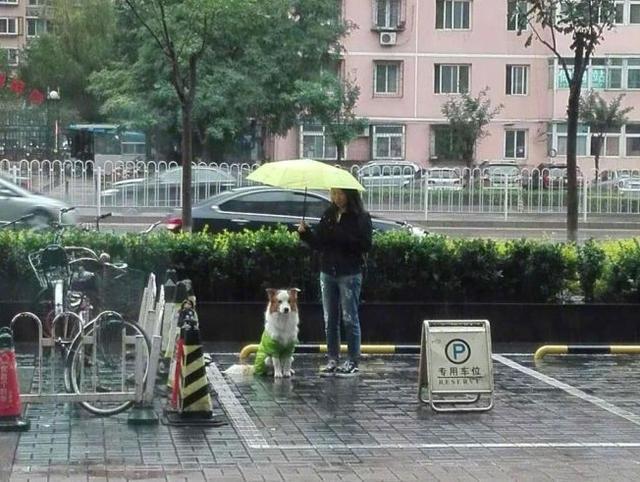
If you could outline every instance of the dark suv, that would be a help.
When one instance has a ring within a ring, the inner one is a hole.
[[[292,230],[296,229],[304,213],[306,223],[310,225],[318,223],[321,216],[330,204],[330,200],[324,195],[314,192],[307,192],[306,197],[303,190],[291,190],[265,186],[254,186],[234,189],[221,193],[193,206],[192,215],[194,232],[202,231],[206,226],[209,232],[238,231],[245,229],[259,229],[263,227],[274,227],[280,223]],[[372,217],[374,231],[385,231],[403,229],[421,236],[425,232],[408,224],[376,217]],[[166,222],[166,227],[173,232],[181,231],[182,221],[179,216],[172,216]]]

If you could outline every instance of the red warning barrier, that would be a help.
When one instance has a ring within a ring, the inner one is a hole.
[[[22,405],[20,399],[20,394],[17,365],[13,343],[12,333],[10,328],[5,327],[0,330],[0,431],[10,431],[27,430],[29,427],[29,422],[21,419],[22,411]]]

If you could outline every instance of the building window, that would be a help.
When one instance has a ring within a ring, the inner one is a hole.
[[[470,65],[457,65],[435,64],[434,92],[438,94],[461,93],[465,93],[469,92],[470,77]]]
[[[585,71],[582,89],[640,89],[640,58],[617,58],[592,58]],[[556,73],[555,82],[556,89],[567,89],[569,86],[564,70],[559,62],[555,62]],[[573,59],[565,59],[570,75],[573,75]]]
[[[623,24],[624,22],[624,1],[616,1],[615,3],[615,7],[614,24]]]
[[[598,135],[591,133],[590,136],[590,155],[595,156],[596,151],[598,150],[598,146],[601,145],[599,152],[599,156],[618,157],[620,154],[620,128],[612,129],[605,133],[601,141]]]
[[[470,0],[436,0],[436,29],[469,29],[470,19]]]
[[[374,84],[374,94],[379,95],[400,95],[401,93],[402,77],[401,79],[402,66],[401,62],[376,61],[374,64],[375,71]]]
[[[10,66],[17,66],[19,62],[19,57],[18,55],[19,51],[18,49],[8,48],[9,49],[4,49],[4,50],[6,54],[7,64]]]
[[[629,23],[632,24],[640,24],[640,2],[634,2],[629,5]]]
[[[0,0],[0,5],[18,5],[18,0]]]
[[[640,89],[640,58],[633,58],[631,59],[627,59],[627,89]]]
[[[432,159],[445,160],[450,160],[455,158],[454,149],[455,137],[451,128],[449,125],[433,125],[431,128],[431,146],[430,150]]]
[[[565,123],[555,125],[556,139],[556,146],[557,155],[566,156],[567,140],[567,124]],[[576,150],[577,156],[586,156],[588,135],[589,131],[588,126],[579,123],[577,133],[577,145]]]
[[[404,159],[404,133],[405,129],[403,125],[373,125],[373,159]]]
[[[625,137],[626,139],[626,156],[631,157],[640,157],[640,124],[627,124],[626,127]]]
[[[525,130],[505,130],[505,153],[504,157],[507,159],[524,159],[527,155],[526,143],[527,131]]]
[[[527,1],[519,0],[507,0],[507,30],[512,31],[525,30],[527,27],[527,18],[526,14],[527,10]]]
[[[506,95],[528,95],[528,78],[529,66],[525,65],[506,65]]]
[[[397,29],[400,24],[401,20],[400,16],[401,12],[401,0],[375,0],[374,21],[376,27],[383,29]]]
[[[623,63],[622,59],[614,58],[608,58],[607,61],[607,74],[606,72],[607,81],[606,79],[608,89],[622,89],[622,79]]]
[[[17,18],[9,17],[0,17],[0,35],[17,35],[18,32],[17,27]]]
[[[49,27],[48,23],[45,19],[32,17],[26,17],[27,27],[27,37],[33,37],[41,35],[49,31]]]
[[[333,160],[337,159],[337,149],[335,144],[325,132],[324,126],[317,124],[305,124],[301,126],[302,148],[302,157],[307,158]]]

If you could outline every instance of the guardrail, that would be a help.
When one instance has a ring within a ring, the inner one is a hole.
[[[515,173],[496,174],[483,168],[432,169],[417,173],[413,168],[400,166],[383,168],[373,176],[358,176],[358,168],[354,166],[351,171],[365,185],[363,200],[370,211],[422,213],[427,219],[430,213],[490,214],[503,215],[505,219],[514,214],[558,214],[566,212],[567,200],[566,180],[549,169],[520,169]],[[63,200],[72,205],[80,207],[129,208],[164,208],[171,210],[181,206],[182,179],[180,166],[173,162],[148,162],[138,161],[108,162],[101,166],[94,166],[91,162],[47,160],[26,160],[15,162],[4,159],[0,161],[0,173],[20,186]],[[584,220],[590,215],[640,214],[640,172],[626,171],[597,171],[593,170],[578,176],[579,213]],[[252,185],[245,177],[259,165],[250,163],[228,164],[193,164],[192,189],[194,204],[229,188]]]

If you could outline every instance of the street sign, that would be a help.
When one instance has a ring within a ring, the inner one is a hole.
[[[490,410],[493,405],[493,375],[492,371],[490,326],[488,320],[426,320],[423,325],[419,373],[419,399],[424,403],[429,403],[432,409],[438,411],[449,411]],[[488,398],[488,403],[480,403],[482,398]],[[428,394],[426,399],[422,395],[425,388]]]

